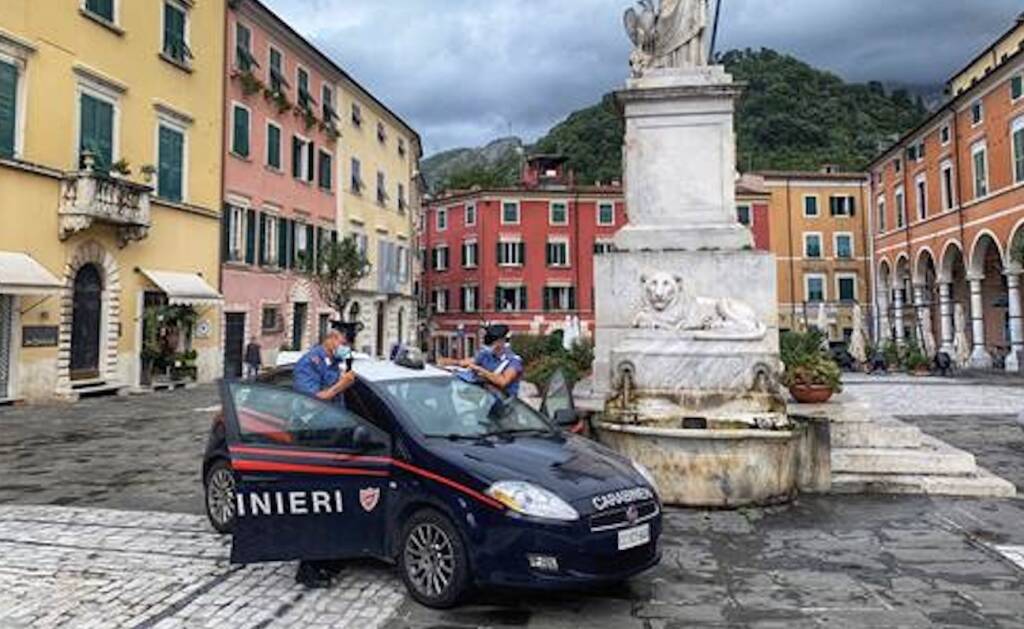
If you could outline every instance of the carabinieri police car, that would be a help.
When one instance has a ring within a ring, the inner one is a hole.
[[[346,392],[345,409],[292,391],[290,369],[280,369],[257,381],[222,382],[223,410],[214,421],[203,466],[208,516],[216,529],[233,534],[231,562],[246,563],[292,560],[325,560],[369,557],[396,563],[413,598],[430,607],[450,607],[473,585],[555,588],[619,582],[656,565],[660,558],[661,507],[651,475],[641,466],[592,441],[560,430],[576,421],[570,394],[561,379],[554,383],[540,413],[518,400],[402,356],[398,363],[366,359],[355,360],[356,384]]]

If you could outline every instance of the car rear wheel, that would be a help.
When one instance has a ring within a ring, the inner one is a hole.
[[[413,515],[406,523],[403,529],[400,559],[400,569],[403,580],[412,597],[425,606],[436,608],[449,608],[455,605],[467,592],[470,581],[467,553],[461,537],[449,519],[434,510],[421,510]]]
[[[227,534],[233,531],[235,520],[235,504],[236,488],[235,475],[227,461],[219,460],[212,465],[207,473],[205,485],[205,501],[208,518],[213,528],[220,533]]]

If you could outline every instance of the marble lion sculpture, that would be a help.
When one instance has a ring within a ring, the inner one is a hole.
[[[633,327],[677,331],[709,331],[746,336],[762,335],[767,331],[751,307],[737,300],[726,298],[712,299],[690,295],[681,277],[664,272],[641,276],[643,286],[641,306],[633,321]]]

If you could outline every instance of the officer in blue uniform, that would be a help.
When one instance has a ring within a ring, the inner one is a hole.
[[[294,368],[293,390],[344,407],[344,393],[355,381],[355,375],[351,367],[351,352],[350,341],[354,339],[354,328],[347,324],[335,322],[320,344],[303,355]],[[296,581],[310,588],[324,588],[329,587],[333,578],[342,568],[337,562],[325,561],[301,561],[296,574]],[[347,367],[343,373],[341,368],[343,364]]]
[[[524,371],[523,360],[511,348],[509,344],[510,331],[507,325],[493,325],[486,328],[483,346],[474,358],[460,361],[442,361],[442,364],[454,364],[470,370],[476,374],[478,378],[492,385],[513,397],[517,397]]]

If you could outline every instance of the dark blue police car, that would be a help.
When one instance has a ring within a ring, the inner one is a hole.
[[[413,598],[430,607],[451,607],[473,585],[528,587],[577,587],[624,580],[657,564],[662,509],[650,474],[639,465],[587,439],[562,431],[558,425],[572,422],[574,415],[567,387],[555,385],[544,404],[549,417],[520,402],[436,368],[365,359],[354,362],[358,381],[346,394],[346,409],[291,391],[291,369],[277,370],[255,382],[222,382],[223,411],[214,422],[204,462],[207,511],[214,528],[233,534],[232,561],[238,563],[371,557],[396,563]]]

